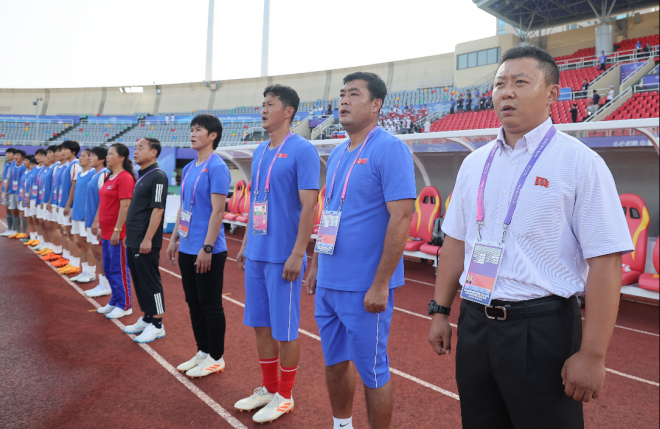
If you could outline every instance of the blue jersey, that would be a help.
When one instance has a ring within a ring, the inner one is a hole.
[[[97,213],[99,205],[99,189],[105,181],[110,172],[107,168],[102,168],[101,170],[95,173],[86,186],[85,215],[85,224],[86,228],[91,228]]]
[[[23,201],[29,199],[29,189],[27,188],[28,184],[28,180],[30,176],[31,171],[26,169],[25,173],[23,174],[19,180],[19,195],[18,200],[22,202]]]
[[[9,189],[8,194],[19,194],[19,186],[22,178],[26,171],[26,167],[23,165],[18,165],[14,162],[10,172],[10,178]]]
[[[403,141],[380,128],[373,133],[360,156],[360,160],[356,159],[358,148],[344,153],[336,175],[336,179],[330,201],[326,205],[325,210],[337,211],[339,207],[343,188],[349,168],[354,164],[341,212],[341,217],[333,255],[319,254],[317,282],[319,287],[330,289],[349,291],[367,291],[372,284],[382,255],[387,227],[390,217],[386,203],[399,200],[416,198],[416,187],[414,166],[411,152]],[[327,164],[327,193],[340,157],[350,142],[347,141],[337,146],[330,155]],[[403,256],[389,282],[389,288],[401,287],[404,283]]]
[[[81,170],[81,168],[78,160],[74,158],[74,160],[70,162],[63,168],[63,172],[60,179],[60,189],[61,189],[58,201],[58,206],[64,208],[67,204],[70,194],[74,179]]]
[[[3,181],[2,186],[2,190],[3,192],[7,190],[7,187],[9,183],[10,172],[12,167],[15,164],[12,160],[12,163],[5,162],[3,166],[3,174],[2,179]]]
[[[57,174],[61,165],[60,161],[58,161],[52,165],[50,169],[50,173],[47,184],[48,200],[47,201],[52,205],[56,205],[57,201]]]
[[[186,254],[197,255],[202,248],[208,230],[210,217],[212,212],[211,195],[216,194],[228,195],[231,177],[228,167],[220,157],[213,153],[205,169],[203,163],[198,166],[195,159],[184,167],[182,176],[186,180],[182,183],[181,194],[181,209],[190,211],[194,185],[199,176],[199,179],[192,208],[192,214],[187,238],[180,238],[179,251]],[[213,254],[227,251],[224,228],[220,228],[219,234],[214,244]]]
[[[74,193],[74,199],[72,205],[72,220],[81,221],[85,220],[87,185],[93,177],[95,173],[95,169],[88,169],[88,171],[79,173],[76,182],[76,187]]]
[[[59,201],[61,193],[61,180],[63,172],[67,164],[66,163],[58,166],[54,171],[53,187],[51,197],[51,204],[56,205],[54,206],[59,206]]]
[[[26,191],[29,195],[29,199],[36,202],[38,199],[39,188],[37,182],[38,176],[41,172],[42,166],[36,166],[31,169],[29,173],[29,177],[27,183]]]
[[[37,204],[41,204],[47,201],[45,198],[45,184],[49,171],[49,167],[44,165],[41,168],[37,178],[38,191]]]
[[[252,215],[246,232],[249,236],[244,256],[256,261],[276,263],[284,263],[290,256],[297,238],[302,206],[299,195],[299,190],[319,190],[320,160],[318,152],[312,144],[297,134],[295,134],[285,142],[273,164],[267,200],[268,204],[267,235],[253,235]],[[252,164],[252,183],[250,199],[250,213],[253,213],[254,200],[257,195],[257,202],[263,202],[268,171],[278,149],[269,149],[270,140],[261,144],[254,152]],[[258,169],[260,173],[258,188],[256,178]]]

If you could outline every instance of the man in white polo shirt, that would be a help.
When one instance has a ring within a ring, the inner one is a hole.
[[[571,429],[584,427],[582,404],[600,396],[605,377],[605,356],[617,316],[621,283],[621,255],[634,250],[612,175],[601,157],[574,138],[556,130],[547,116],[559,93],[557,64],[549,54],[536,46],[516,47],[505,53],[496,76],[493,97],[496,112],[502,124],[498,138],[468,156],[460,169],[442,229],[446,234],[439,263],[435,297],[428,307],[433,317],[429,340],[437,355],[450,354],[452,330],[447,317],[458,289],[462,286],[457,351],[456,378],[461,401],[463,428]],[[586,319],[583,333],[578,297],[586,294]]]

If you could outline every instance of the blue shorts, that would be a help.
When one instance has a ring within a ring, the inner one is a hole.
[[[246,292],[244,318],[244,324],[251,327],[271,327],[273,338],[278,341],[292,341],[298,339],[298,331],[300,324],[300,306],[302,283],[307,264],[306,258],[303,258],[303,266],[300,276],[296,281],[288,282],[282,278],[284,264],[279,264],[252,260],[246,257],[245,268],[245,288]]]
[[[346,361],[353,361],[365,385],[370,388],[378,388],[383,386],[390,380],[389,363],[387,352],[387,346],[394,307],[393,299],[394,289],[390,289],[387,307],[384,312],[373,314],[366,311],[364,307],[364,298],[367,292],[342,291],[317,287],[315,302],[315,317],[319,329],[326,366],[331,366]]]

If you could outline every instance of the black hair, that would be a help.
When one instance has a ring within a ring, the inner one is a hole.
[[[7,148],[6,151],[6,153],[10,153],[14,154],[16,151],[16,149],[12,148]]]
[[[384,104],[384,101],[388,91],[385,83],[377,74],[369,72],[354,72],[345,76],[343,80],[344,85],[349,82],[356,80],[362,80],[367,82],[367,88],[370,94],[370,100],[380,99]]]
[[[114,147],[118,155],[119,156],[124,158],[123,165],[122,164],[123,169],[127,171],[130,174],[134,181],[136,180],[135,174],[133,168],[133,164],[129,157],[130,153],[128,147],[121,143],[115,143],[110,146]]]
[[[89,156],[92,152],[90,148],[86,148],[82,150],[81,153],[81,154],[86,152]]]
[[[64,148],[68,149],[73,153],[75,157],[77,157],[79,152],[80,152],[80,144],[76,141],[67,140],[62,143],[62,148]]]
[[[62,149],[62,144],[58,144],[60,145],[55,146],[55,152],[63,150]]]
[[[46,150],[46,154],[47,152],[51,152],[55,153],[57,148],[57,145],[53,145],[49,146]]]
[[[143,139],[149,142],[149,146],[150,150],[154,150],[154,148],[157,152],[157,157],[160,156],[161,151],[162,149],[160,141],[158,139],[151,137],[143,137]]]
[[[536,46],[530,45],[523,46],[517,46],[506,51],[502,57],[500,65],[509,60],[524,58],[532,58],[537,60],[539,69],[541,69],[545,76],[546,86],[557,84],[559,84],[559,69],[553,57],[546,51]]]
[[[37,150],[36,149],[35,155],[41,154],[42,155],[46,155],[47,151],[45,150],[47,149],[41,148]]]
[[[265,88],[263,95],[265,97],[270,94],[279,98],[282,103],[283,108],[293,107],[294,112],[290,119],[291,123],[292,123],[299,107],[300,99],[296,91],[292,88],[288,86],[279,84],[273,84],[275,85],[270,85]]]
[[[30,156],[29,159],[30,163],[33,164],[38,165],[38,160],[37,162],[36,156]]]
[[[194,117],[190,124],[191,127],[195,125],[199,126],[207,130],[209,135],[216,131],[217,135],[213,142],[213,149],[215,150],[218,146],[222,136],[222,131],[223,129],[222,124],[218,117],[210,114],[199,114]]]
[[[26,157],[26,152],[24,150],[20,149],[15,149],[14,153],[18,155],[22,155],[20,156],[24,158]]]
[[[90,148],[91,153],[95,154],[99,160],[103,160],[103,165],[105,168],[106,164],[106,160],[108,149],[102,146],[98,146],[91,149]]]

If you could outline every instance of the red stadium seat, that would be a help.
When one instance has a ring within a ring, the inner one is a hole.
[[[441,197],[439,191],[434,186],[428,186],[423,188],[415,202],[415,212],[410,226],[409,233],[410,237],[419,240],[409,240],[406,244],[405,250],[410,251],[415,251],[420,249],[423,244],[430,241],[432,237],[433,227],[435,220],[439,218],[441,214]]]
[[[249,218],[248,215],[249,215],[251,199],[251,180],[247,186],[246,190],[244,194],[244,198],[240,201],[239,205],[239,209],[240,215],[236,217],[236,220],[240,222],[247,223]]]
[[[239,209],[241,201],[244,197],[246,184],[244,180],[239,180],[235,186],[233,195],[228,202],[228,211],[224,214],[224,219],[231,220],[235,220],[240,214]]]
[[[646,262],[647,242],[648,227],[650,218],[646,205],[643,199],[637,195],[633,194],[622,194],[620,197],[622,205],[632,238],[635,249],[633,252],[623,256],[622,277],[622,285],[629,285],[637,282],[644,271]]]
[[[326,187],[325,184],[318,195],[317,210],[315,218],[313,233],[316,234],[318,233],[319,225],[320,225],[321,215],[324,209],[325,201],[325,195]]]
[[[643,289],[658,292],[660,291],[660,275],[657,273],[660,273],[659,254],[659,244],[657,240],[655,244],[652,257],[653,263],[656,273],[645,273],[640,276],[639,281],[639,286]]]

